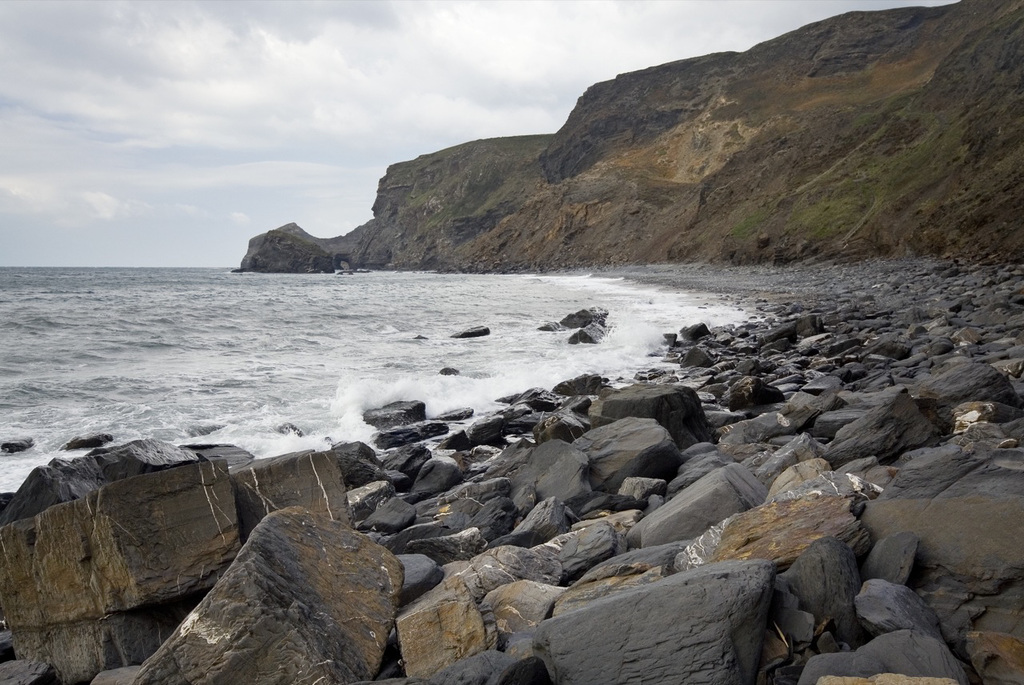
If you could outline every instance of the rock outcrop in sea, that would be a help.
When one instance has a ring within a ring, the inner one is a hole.
[[[1019,0],[966,0],[938,7],[848,13],[798,29],[740,53],[719,53],[656,66],[595,84],[583,93],[564,125],[555,134],[474,141],[391,165],[379,184],[371,220],[346,235],[353,267],[462,271],[507,271],[675,262],[779,263],[810,259],[929,256],[1005,262],[1024,258],[1024,235],[1018,228],[1024,205],[1024,91],[1024,4]]]
[[[467,683],[689,683],[819,685],[862,683],[1009,683],[1024,680],[1024,448],[1024,267],[967,268],[947,263],[901,262],[787,272],[804,284],[801,295],[763,273],[755,279],[759,315],[742,324],[714,328],[683,320],[661,363],[631,379],[576,378],[506,398],[507,408],[491,416],[429,417],[414,399],[366,413],[383,434],[433,424],[429,433],[408,432],[401,446],[337,443],[329,448],[249,461],[228,448],[189,449],[147,440],[107,448],[41,469],[11,501],[20,513],[0,529],[0,598],[14,651],[0,652],[0,677],[28,683]],[[457,446],[437,434],[463,435]]]

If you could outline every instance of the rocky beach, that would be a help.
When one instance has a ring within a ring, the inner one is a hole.
[[[549,387],[523,388],[492,415],[428,415],[416,396],[366,413],[378,432],[371,445],[355,441],[258,460],[233,445],[174,445],[152,439],[113,444],[36,469],[0,512],[0,599],[7,626],[0,681],[23,683],[640,683],[847,685],[863,683],[1020,683],[1024,677],[1024,453],[1019,444],[1024,434],[1024,266],[907,260],[769,267],[651,266],[613,272],[642,282],[713,293],[752,312],[748,322],[715,328],[693,319],[666,333],[664,357],[633,378],[552,378]],[[599,340],[609,322],[598,307],[568,317],[550,334]]]

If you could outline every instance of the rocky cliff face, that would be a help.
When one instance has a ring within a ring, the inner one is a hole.
[[[332,273],[336,268],[345,266],[350,260],[350,239],[346,236],[329,239],[317,238],[307,233],[295,223],[290,223],[278,228],[256,236],[249,241],[248,250],[241,263],[239,270],[244,272],[281,273]]]
[[[359,265],[462,270],[519,270],[613,264],[684,261],[779,262],[816,258],[850,259],[920,254],[1006,261],[1024,258],[1024,232],[1018,230],[1024,193],[1024,0],[964,0],[952,6],[851,13],[813,24],[740,53],[723,53],[661,65],[596,84],[584,92],[564,126],[555,135],[473,142],[391,166],[380,184],[373,220],[349,235]]]

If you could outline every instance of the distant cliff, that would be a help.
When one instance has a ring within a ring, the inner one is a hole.
[[[347,268],[351,258],[351,239],[344,237],[325,239],[317,238],[307,233],[294,222],[251,238],[246,252],[238,271],[272,273],[332,273],[337,268]]]
[[[782,262],[819,257],[850,259],[915,254],[1011,261],[1024,256],[1024,0],[964,0],[956,5],[851,13],[812,24],[740,53],[723,53],[661,65],[593,85],[583,94],[563,127],[553,135],[476,141],[391,166],[380,183],[372,220],[349,235],[352,259],[360,265],[457,270],[513,270],[676,261]]]

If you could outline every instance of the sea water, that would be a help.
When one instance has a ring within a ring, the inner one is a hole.
[[[16,490],[32,468],[55,458],[83,455],[59,450],[72,437],[109,432],[117,443],[147,437],[181,443],[231,443],[262,457],[325,446],[331,441],[371,441],[375,431],[361,420],[362,412],[400,399],[425,401],[428,416],[468,406],[480,414],[500,408],[497,398],[592,372],[624,380],[640,369],[660,365],[665,333],[699,321],[714,325],[745,321],[747,313],[703,295],[672,292],[617,279],[575,275],[454,275],[413,272],[377,272],[351,275],[233,274],[226,269],[0,268],[0,441],[32,437],[36,445],[24,453],[0,455],[0,491]],[[609,310],[610,335],[598,345],[567,345],[568,332],[542,332],[537,326],[594,305]],[[490,336],[460,340],[450,336],[472,326],[488,326]],[[443,367],[458,369],[460,375],[440,375]],[[290,423],[303,433],[279,431]]]

